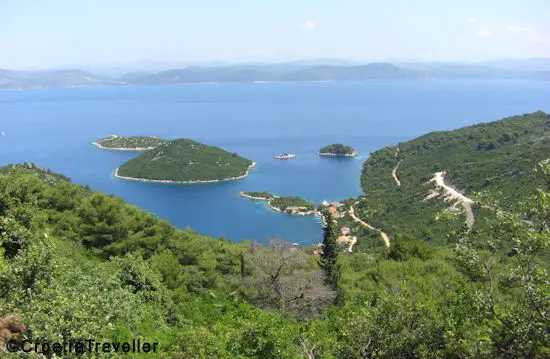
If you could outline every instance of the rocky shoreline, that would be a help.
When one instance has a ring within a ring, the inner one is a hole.
[[[223,182],[227,181],[236,180],[242,179],[248,176],[250,169],[256,166],[256,162],[252,162],[249,166],[245,174],[241,176],[233,177],[224,179],[216,180],[205,180],[187,181],[165,180],[150,179],[129,177],[125,176],[118,175],[118,168],[115,169],[114,176],[117,178],[127,180],[143,182],[161,183],[184,184],[191,184],[212,183]]]

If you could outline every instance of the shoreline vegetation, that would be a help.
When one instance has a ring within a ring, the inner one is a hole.
[[[124,137],[114,134],[90,143],[95,147],[106,150],[125,151],[144,151],[153,149],[164,143],[169,141],[152,136],[134,136]]]
[[[145,182],[158,183],[186,184],[190,184],[213,183],[230,181],[243,179],[249,175],[250,169],[256,166],[257,162],[252,162],[249,166],[245,174],[239,176],[222,179],[210,180],[192,180],[188,181],[168,180],[151,179],[143,178],[139,178],[119,175],[118,172],[119,168],[115,168],[114,177],[121,179],[133,181]]]
[[[331,144],[321,148],[317,154],[320,156],[339,157],[354,157],[358,155],[358,153],[354,151],[352,147],[346,145],[340,144]]]
[[[320,212],[316,209],[314,204],[298,197],[282,197],[263,191],[265,192],[241,192],[238,194],[242,197],[254,200],[266,201],[268,206],[273,210],[277,212],[298,216],[314,215],[321,216]]]

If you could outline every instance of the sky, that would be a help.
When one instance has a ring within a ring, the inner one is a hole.
[[[550,0],[288,0],[68,0],[0,0],[0,69],[50,68],[71,65],[97,65],[108,64],[127,65],[144,61],[175,64],[217,61],[230,62],[276,62],[309,59],[334,58],[365,61],[442,61],[469,62],[505,58],[550,57]]]

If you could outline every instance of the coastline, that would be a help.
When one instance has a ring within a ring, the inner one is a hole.
[[[266,198],[260,197],[256,197],[245,194],[245,192],[241,192],[238,194],[242,197],[255,200],[259,200],[268,201],[268,199]],[[279,198],[279,196],[277,196],[273,195],[274,198]]]
[[[324,153],[318,152],[317,154],[318,156],[333,157],[355,157],[360,154],[357,152],[353,152],[350,154],[342,154],[328,153]]]
[[[241,176],[233,177],[224,179],[216,180],[201,180],[187,181],[165,180],[150,179],[140,178],[136,178],[132,177],[122,176],[117,173],[119,168],[115,168],[114,177],[121,179],[142,182],[162,183],[183,184],[191,184],[212,183],[223,182],[227,181],[238,180],[246,177],[249,173],[250,169],[256,166],[256,162],[252,162],[249,166],[245,174]]]
[[[141,147],[131,148],[115,148],[105,147],[96,142],[92,142],[91,144],[96,147],[104,150],[123,151],[143,151],[148,150],[156,148],[154,147],[145,147],[139,148]]]

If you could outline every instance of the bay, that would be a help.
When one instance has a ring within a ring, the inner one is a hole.
[[[127,201],[170,221],[180,228],[189,227],[202,234],[239,241],[246,239],[264,242],[272,236],[303,244],[317,243],[321,240],[321,227],[316,217],[294,217],[273,212],[265,204],[239,197],[239,191],[267,191],[281,195],[296,195],[316,203],[343,199],[361,194],[359,178],[362,163],[371,151],[436,130],[447,130],[539,110],[550,112],[550,82],[510,81],[375,81],[369,82],[279,83],[245,84],[193,84],[178,86],[67,88],[0,92],[0,164],[31,162],[68,176],[76,183],[89,185],[92,189],[122,197]],[[225,183],[184,185],[129,182],[113,178],[113,170],[137,153],[98,150],[89,143],[111,134],[130,135],[151,135],[169,139],[188,138],[235,152],[259,163],[244,180]],[[351,146],[362,155],[353,159],[323,158],[316,156],[317,150],[324,145],[338,142]],[[297,153],[293,160],[277,160],[272,157],[281,152]]]

